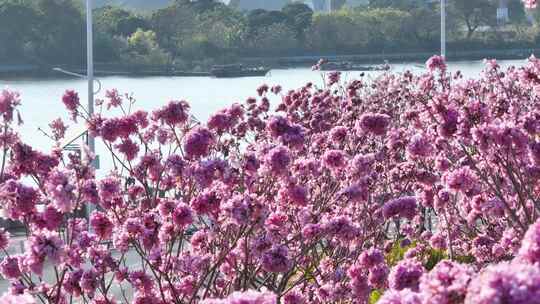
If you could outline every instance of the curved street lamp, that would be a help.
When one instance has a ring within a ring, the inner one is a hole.
[[[57,67],[56,67],[52,70],[63,74],[64,74],[80,78],[85,79],[87,79],[87,76],[85,75],[73,72]],[[98,89],[93,92],[93,94],[94,96],[98,94],[101,90],[102,89],[102,85],[99,79],[95,78],[93,79],[98,85]]]

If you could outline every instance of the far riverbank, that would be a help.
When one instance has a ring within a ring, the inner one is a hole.
[[[336,55],[316,55],[269,57],[248,57],[240,59],[233,63],[241,63],[248,67],[266,67],[272,69],[283,69],[307,67],[313,66],[319,59],[323,58],[333,62],[348,62],[362,64],[380,65],[385,62],[393,63],[424,62],[434,53],[426,52],[398,52],[394,53],[368,54]],[[114,76],[137,77],[151,77],[155,76],[166,77],[209,77],[211,66],[197,66],[191,70],[179,69],[173,65],[161,66],[140,65],[112,63],[95,63],[95,75],[99,77]],[[0,64],[0,79],[12,79],[21,77],[52,78],[62,77],[61,73],[54,70],[59,68],[79,74],[86,74],[85,66],[63,65],[29,64]],[[532,55],[540,55],[540,48],[522,49],[492,49],[468,51],[454,50],[448,50],[447,55],[447,61],[468,61],[481,60],[487,58],[495,58],[501,60],[525,59]]]
[[[290,68],[312,66],[321,58],[331,61],[343,61],[364,64],[380,64],[386,61],[393,63],[418,62],[424,62],[434,54],[430,52],[402,52],[404,53],[374,54],[333,55],[288,56],[280,57],[255,57],[245,58],[240,61],[248,65],[263,65],[275,68]],[[540,49],[536,48],[522,49],[507,49],[501,50],[493,49],[469,51],[456,51],[448,50],[446,56],[448,61],[468,61],[481,60],[487,58],[495,58],[499,60],[517,60],[527,58],[532,55],[536,55],[540,54]]]

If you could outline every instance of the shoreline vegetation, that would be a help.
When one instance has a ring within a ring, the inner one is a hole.
[[[368,5],[351,8],[342,8],[330,13],[314,12],[308,5],[294,2],[274,11],[258,9],[249,11],[242,11],[214,0],[175,0],[168,7],[141,11],[125,6],[105,6],[94,9],[94,49],[97,72],[106,75],[146,76],[151,75],[205,75],[215,65],[238,63],[255,67],[283,68],[313,65],[318,59],[343,60],[359,63],[380,64],[387,60],[391,62],[424,61],[439,50],[440,29],[438,4],[409,0],[370,0]],[[76,71],[85,71],[86,46],[84,6],[80,0],[0,0],[0,76],[47,76],[52,68],[59,67]],[[526,58],[539,48],[540,29],[536,10],[525,10],[519,0],[508,0],[508,16],[506,20],[497,19],[497,0],[456,0],[449,2],[447,29],[449,60],[496,58],[505,59]]]
[[[273,69],[280,69],[310,67],[320,59],[323,58],[331,62],[351,62],[361,64],[380,64],[386,61],[390,63],[419,62],[425,62],[426,58],[429,58],[431,53],[425,52],[404,52],[403,53],[371,54],[333,55],[328,56],[320,55],[269,57],[258,57],[244,58],[238,62],[247,66],[256,67],[263,66]],[[145,65],[109,63],[98,63],[94,74],[101,77],[112,76],[145,77],[160,76],[183,77],[208,77],[212,76],[209,70],[181,70],[172,65]],[[25,64],[4,65],[0,64],[0,79],[6,79],[22,77],[61,77],[62,73],[52,70],[57,67],[81,74],[86,74],[86,69],[79,66],[67,65],[55,66],[51,65]],[[448,61],[475,60],[482,60],[488,58],[497,58],[501,60],[520,59],[525,59],[532,55],[538,55],[540,51],[537,47],[528,49],[487,50],[475,51],[448,51]]]

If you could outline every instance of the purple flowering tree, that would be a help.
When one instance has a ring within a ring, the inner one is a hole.
[[[503,69],[491,60],[478,78],[465,80],[460,73],[448,73],[444,59],[436,56],[427,62],[428,72],[421,75],[386,73],[372,80],[360,79],[342,84],[339,73],[333,73],[323,89],[312,84],[287,92],[264,85],[256,89],[257,97],[219,111],[203,124],[190,115],[188,102],[175,100],[152,112],[131,111],[132,100],[112,90],[101,107],[121,109],[121,117],[88,116],[75,91],[67,91],[62,99],[73,120],[86,123],[90,132],[102,140],[113,160],[113,168],[105,178],[97,178],[91,164],[93,155],[71,155],[58,149],[44,153],[21,141],[12,127],[21,101],[16,93],[4,90],[0,96],[1,147],[3,158],[0,174],[0,202],[5,216],[22,224],[28,237],[24,254],[9,255],[9,233],[0,231],[0,247],[5,255],[0,264],[0,274],[12,284],[0,303],[235,303],[384,303],[540,303],[540,60],[531,57],[524,67]],[[62,140],[66,124],[57,119],[50,124],[54,140]],[[97,208],[87,220],[75,215],[89,204]],[[272,108],[268,94],[278,95],[281,102]]]

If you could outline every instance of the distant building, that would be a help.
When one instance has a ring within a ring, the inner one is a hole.
[[[272,10],[280,10],[287,4],[291,2],[290,0],[230,0],[229,5],[236,7],[239,10],[244,10],[242,11],[249,10],[259,9]]]
[[[150,1],[146,0],[93,0],[93,7],[97,8],[110,5],[124,7],[132,9],[141,10],[153,10],[163,8],[168,6],[172,4],[173,0],[154,0]]]
[[[312,2],[313,10],[316,11],[327,11],[327,1],[325,0],[314,0],[310,2]]]
[[[369,0],[347,0],[345,4],[343,5],[346,7],[353,7],[364,6],[368,6],[369,4]]]
[[[313,6],[314,11],[322,12],[326,12],[329,11],[335,7],[335,3],[334,5],[331,0],[312,0]]]
[[[369,0],[313,0],[309,1],[303,1],[309,5],[307,2],[312,2],[312,5],[310,5],[314,11],[321,12],[325,12],[338,10],[344,7],[354,7],[361,6],[369,4]]]
[[[497,14],[496,12],[497,23],[501,25],[505,24],[509,22],[509,16],[508,1],[506,0],[500,0],[498,1]]]
[[[355,7],[369,4],[369,0],[229,0],[229,5],[233,6],[240,10],[252,10],[256,9],[275,10],[279,10],[289,3],[298,2],[303,3],[307,5],[317,12],[323,12],[334,11],[346,7]],[[228,1],[223,0],[224,3]]]

